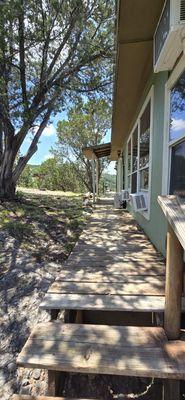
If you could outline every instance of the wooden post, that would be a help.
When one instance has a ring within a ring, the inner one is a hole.
[[[96,194],[98,197],[99,193],[99,162],[97,156],[96,158]]]
[[[52,370],[48,370],[48,396],[57,396],[59,394],[60,378],[61,373],[57,371]]]
[[[167,241],[167,246],[166,269],[166,276],[165,299],[164,327],[167,336],[169,340],[175,340],[179,338],[180,329],[181,313],[181,299],[182,295],[183,275],[183,250],[181,245],[178,239],[170,225],[168,226]]]
[[[56,320],[58,316],[59,312],[59,310],[57,309],[52,309],[51,312],[51,320]]]
[[[94,157],[91,161],[92,167],[92,175],[93,189],[93,203],[95,203],[95,170]]]
[[[166,379],[163,383],[163,400],[180,400],[180,381],[176,380],[171,380]]]

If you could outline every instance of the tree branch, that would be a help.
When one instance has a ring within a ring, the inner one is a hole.
[[[72,12],[71,15],[71,20],[65,35],[53,58],[47,71],[47,73],[48,77],[51,73],[61,53],[69,38],[73,29],[74,29],[74,25],[78,17],[77,12],[76,14],[77,8],[78,7],[75,7]]]
[[[24,40],[25,42],[24,33],[24,0],[22,0],[21,3],[21,12],[20,12],[18,20],[19,20],[19,47],[20,67],[20,77],[22,94],[23,106],[24,110],[27,111],[28,107],[27,93],[26,82],[26,72],[25,53],[25,45]]]
[[[37,151],[37,148],[38,142],[43,131],[47,125],[48,122],[52,111],[52,109],[49,109],[45,115],[42,122],[39,127],[33,139],[25,156],[20,158],[16,167],[13,173],[13,178],[14,182],[17,182],[18,179],[27,163],[35,152]]]

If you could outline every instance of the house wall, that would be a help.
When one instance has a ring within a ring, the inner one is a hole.
[[[135,213],[133,212],[135,218],[139,224],[153,243],[156,248],[165,255],[167,227],[166,220],[157,202],[157,197],[162,194],[162,173],[163,161],[164,119],[165,93],[165,85],[168,78],[168,73],[162,73],[154,74],[147,86],[148,86],[147,90],[139,108],[141,107],[152,84],[154,88],[153,109],[153,130],[151,156],[152,156],[151,175],[151,185],[150,208],[150,213],[148,221],[140,212]],[[127,158],[126,150],[127,146],[125,145],[123,152],[127,167],[127,163],[126,156]],[[125,168],[125,188],[127,188],[127,171]],[[128,207],[132,213],[130,206]],[[134,126],[135,121],[133,121]]]

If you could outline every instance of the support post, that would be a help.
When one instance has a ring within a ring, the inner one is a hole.
[[[95,168],[94,157],[91,161],[92,167],[92,176],[93,190],[93,203],[95,203]]]
[[[99,193],[99,162],[97,156],[96,158],[96,194],[98,197]]]
[[[59,390],[60,384],[62,373],[61,373],[57,371],[52,370],[48,370],[48,396],[57,396],[59,394]],[[64,378],[64,375],[63,376]]]
[[[183,250],[181,245],[171,226],[169,224],[168,228],[167,239],[167,245],[166,268],[166,276],[165,299],[164,327],[167,337],[171,340],[175,340],[179,338],[180,331],[181,313],[181,299],[182,295],[183,275]]]
[[[180,381],[176,380],[171,380],[165,379],[163,385],[163,400],[180,400]]]
[[[56,320],[58,316],[59,312],[59,310],[57,309],[52,309],[51,312],[51,320]]]

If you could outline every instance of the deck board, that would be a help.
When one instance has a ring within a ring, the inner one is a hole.
[[[158,253],[142,231],[138,227],[132,216],[128,213],[121,210],[116,210],[109,206],[97,206],[69,257],[64,263],[56,281],[49,289],[40,307],[51,310],[54,309],[61,309],[129,311],[137,311],[156,312],[164,310],[165,279],[165,266],[163,256]]]
[[[45,323],[40,325],[35,329],[23,348],[18,358],[18,365],[23,367],[34,368],[35,367],[58,371],[107,374],[150,377],[159,378],[185,379],[185,342],[176,340],[175,344],[168,342],[163,329],[156,328],[119,327],[113,326],[68,324],[54,323]]]
[[[184,250],[185,248],[185,207],[184,198],[183,200],[178,197],[179,196],[170,195],[168,196],[159,196],[158,198],[158,202],[162,209],[168,221],[172,227],[182,246]]]
[[[164,296],[158,296],[134,295],[136,296],[127,295],[123,296],[119,295],[108,295],[84,294],[70,293],[62,294],[52,293],[48,292],[45,296],[40,306],[41,309],[45,309],[49,310],[54,309],[64,309],[87,310],[116,311],[144,312],[163,312],[164,310],[165,300]],[[183,297],[182,302],[182,310],[185,311],[185,302]]]
[[[133,282],[127,282],[123,283],[117,282],[106,283],[102,282],[78,282],[58,281],[51,285],[48,292],[51,293],[66,293],[71,294],[69,293],[84,294],[92,294],[115,295],[129,295],[127,294],[133,295],[135,294],[140,295],[144,294],[153,295],[159,295],[164,294],[165,286],[165,282],[156,279],[150,282],[144,282],[140,280]]]

